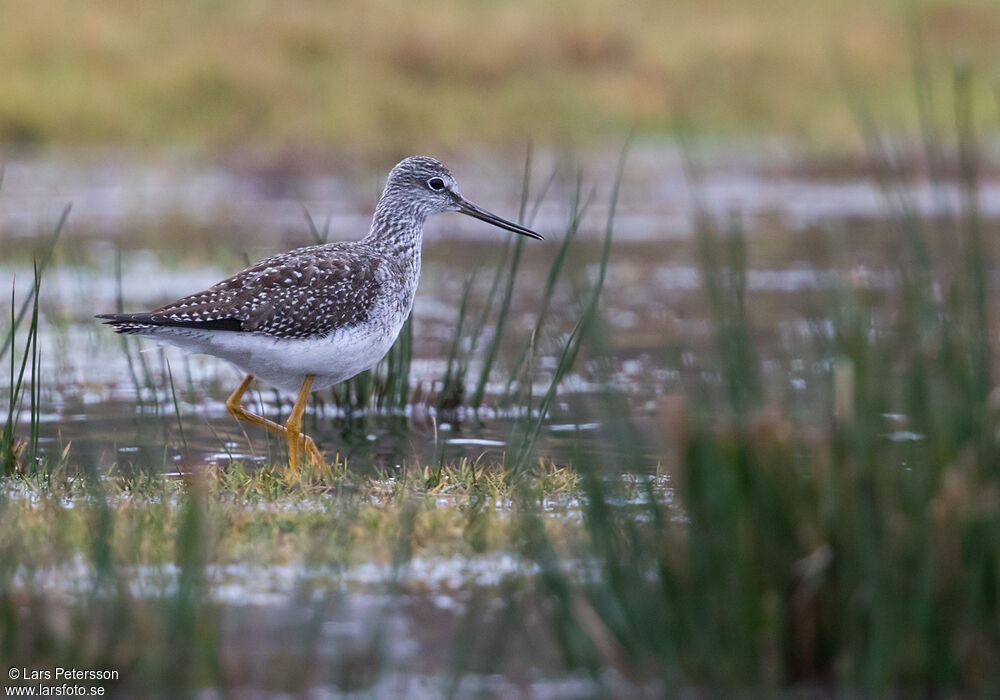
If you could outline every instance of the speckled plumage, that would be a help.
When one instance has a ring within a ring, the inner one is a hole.
[[[185,327],[225,331],[260,333],[278,338],[308,338],[327,335],[332,331],[366,322],[384,286],[393,286],[394,278],[401,276],[402,268],[396,261],[378,256],[377,251],[365,244],[334,243],[301,248],[270,257],[205,290],[183,298],[147,313],[115,315],[112,321],[118,331],[124,333],[140,333],[151,326]]]
[[[434,158],[416,156],[403,160],[391,171],[368,233],[362,240],[306,247],[272,256],[203,291],[145,313],[99,315],[118,332],[146,336],[192,351],[215,355],[231,361],[246,372],[283,389],[297,391],[307,375],[315,375],[312,391],[324,388],[373,367],[390,348],[411,309],[420,273],[420,254],[424,222],[431,214],[457,210],[514,232],[541,239],[538,234],[488,213],[462,198],[451,173]]]

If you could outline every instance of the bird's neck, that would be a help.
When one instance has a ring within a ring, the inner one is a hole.
[[[415,259],[419,261],[424,225],[430,212],[408,198],[387,188],[378,202],[373,218],[371,228],[364,241],[391,256],[402,259]]]

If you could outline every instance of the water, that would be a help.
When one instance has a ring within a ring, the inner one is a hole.
[[[364,234],[380,183],[377,176],[286,173],[196,163],[177,155],[137,159],[126,154],[95,152],[8,159],[0,204],[0,286],[23,300],[31,279],[31,256],[40,249],[66,201],[74,208],[43,286],[41,447],[50,455],[72,443],[72,454],[84,465],[132,464],[174,471],[231,459],[254,462],[283,458],[283,447],[258,431],[238,425],[225,411],[224,401],[241,376],[224,362],[133,339],[123,340],[91,318],[97,312],[146,309],[206,287],[259,257],[312,242],[302,209],[307,208],[322,229],[328,219],[332,240]],[[507,236],[463,217],[438,217],[428,225],[421,285],[416,302],[412,402],[403,416],[345,414],[327,391],[318,393],[305,425],[327,455],[337,454],[359,469],[471,459],[503,460],[515,421],[535,410],[578,311],[578,294],[595,275],[611,170],[605,159],[595,155],[584,183],[596,192],[572,253],[572,273],[557,290],[546,335],[539,339],[532,401],[511,400],[506,372],[529,339],[548,268],[565,226],[567,186],[556,185],[540,206],[533,226],[550,240],[529,246],[518,278],[499,365],[482,410],[439,416],[430,400],[440,388],[465,279],[474,274],[469,317],[478,316]],[[746,288],[765,375],[802,415],[821,414],[829,399],[829,360],[820,346],[831,325],[820,311],[840,289],[865,294],[876,304],[899,286],[889,261],[897,238],[889,223],[892,213],[878,188],[865,178],[824,178],[796,172],[795,168],[738,153],[707,168],[696,190],[703,206],[724,219],[736,212],[749,237]],[[704,296],[693,234],[694,199],[675,152],[650,149],[633,154],[626,173],[603,301],[614,359],[610,369],[580,361],[561,387],[537,453],[565,462],[579,449],[612,458],[614,451],[603,432],[602,395],[609,387],[625,395],[637,430],[656,446],[670,398],[694,386],[717,387],[720,381],[713,364],[714,327]],[[452,163],[466,194],[501,214],[516,215],[520,168]],[[947,185],[936,197],[925,183],[905,186],[916,210],[928,216],[957,206],[957,191]],[[263,386],[248,395],[254,408],[277,421],[287,416],[292,400]],[[982,212],[987,225],[995,225],[1000,209],[1000,183],[985,184]],[[653,467],[663,459],[655,447],[642,454],[639,469]],[[473,383],[491,328],[487,330],[468,374]],[[168,376],[172,375],[180,411],[178,422]],[[0,301],[0,312],[9,315],[9,301]],[[552,166],[542,157],[538,173]]]

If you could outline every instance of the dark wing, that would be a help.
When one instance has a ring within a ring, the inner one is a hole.
[[[300,249],[268,258],[209,288],[147,313],[99,315],[121,333],[139,333],[154,326],[163,326],[239,332],[256,332],[283,338],[302,338],[326,335],[335,330],[363,323],[368,319],[381,288],[377,258],[363,254],[351,244],[334,244]]]

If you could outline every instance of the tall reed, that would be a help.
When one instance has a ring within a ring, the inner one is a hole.
[[[0,438],[0,460],[5,476],[20,472],[26,469],[20,460],[27,448],[30,465],[36,465],[38,452],[38,415],[40,411],[40,385],[38,332],[39,328],[39,295],[41,287],[40,268],[35,264],[33,282],[28,298],[32,301],[25,344],[18,363],[15,345],[17,330],[24,313],[15,314],[15,288],[11,293],[11,314],[9,331],[7,335],[12,349],[10,356],[8,383],[9,390],[7,415]],[[15,432],[20,421],[25,389],[29,392],[29,439],[27,443],[19,442]],[[25,386],[26,371],[30,365],[30,372],[27,376],[28,382]]]
[[[723,227],[705,214],[699,220],[703,291],[716,329],[714,362],[722,379],[721,391],[688,392],[665,420],[667,472],[614,478],[609,475],[630,463],[626,450],[639,439],[619,418],[619,464],[605,467],[583,449],[574,457],[586,496],[582,521],[589,537],[588,576],[575,577],[559,546],[525,509],[526,548],[542,571],[537,586],[567,667],[590,671],[599,683],[611,666],[622,676],[666,694],[702,687],[720,693],[771,693],[802,686],[823,693],[993,695],[1000,686],[1000,576],[1000,500],[1000,436],[994,386],[994,310],[990,301],[990,249],[983,236],[969,74],[955,73],[956,147],[938,141],[931,150],[957,165],[962,207],[957,216],[919,217],[875,133],[866,139],[879,145],[870,154],[895,215],[895,233],[904,254],[888,261],[898,282],[878,307],[846,277],[826,310],[834,332],[816,339],[819,357],[829,369],[822,392],[830,398],[825,417],[812,425],[783,412],[776,389],[763,379],[746,283],[746,237],[737,219]],[[601,422],[610,427],[629,405],[620,398],[608,401]],[[886,433],[886,415],[907,423],[903,434]]]

